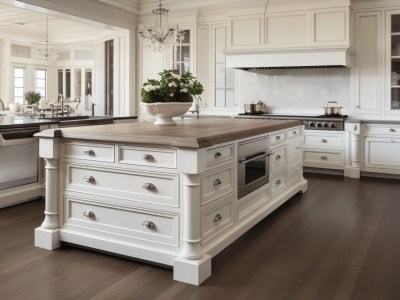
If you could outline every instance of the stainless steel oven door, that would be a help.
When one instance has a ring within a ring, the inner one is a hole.
[[[269,158],[270,154],[267,150],[263,150],[258,152],[251,155],[240,158],[238,162],[238,197],[239,199],[269,182]]]

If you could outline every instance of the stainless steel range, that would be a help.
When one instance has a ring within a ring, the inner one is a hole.
[[[344,131],[344,123],[348,116],[346,115],[294,115],[272,114],[239,114],[239,117],[254,118],[264,119],[287,120],[301,120],[304,124],[306,130],[319,130],[340,131]]]

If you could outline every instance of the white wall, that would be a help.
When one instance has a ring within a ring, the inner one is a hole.
[[[316,68],[314,69],[284,69],[237,71],[237,97],[239,105],[239,112],[244,112],[243,104],[262,101],[266,104],[269,113],[324,114],[323,107],[329,101],[337,101],[342,108],[342,114],[348,114],[350,107],[350,85],[351,73],[350,69],[340,68]]]

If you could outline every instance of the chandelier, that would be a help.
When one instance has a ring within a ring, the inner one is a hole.
[[[60,49],[58,46],[49,43],[49,34],[48,17],[46,17],[46,41],[35,43],[32,46],[34,52],[34,56],[37,58],[42,59],[50,59],[54,60],[58,58]]]
[[[168,48],[177,41],[181,41],[184,35],[184,31],[179,29],[177,25],[175,26],[169,26],[168,21],[168,16],[169,10],[162,7],[161,0],[157,9],[153,9],[152,11],[154,19],[154,25],[148,26],[140,25],[138,33],[139,40],[147,46],[145,47],[153,47],[153,49],[159,51],[164,50]]]

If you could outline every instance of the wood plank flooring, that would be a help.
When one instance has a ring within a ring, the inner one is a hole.
[[[113,256],[68,246],[52,251],[37,248],[33,246],[34,228],[40,225],[43,219],[44,201],[35,201],[0,210],[0,300],[17,299],[144,299],[193,299],[273,299],[342,300],[346,299],[365,300],[400,299],[400,181],[384,179],[364,178],[357,180],[334,176],[315,174],[305,174],[309,184],[309,192],[297,195],[213,259],[212,264],[212,276],[199,287],[173,281],[171,270]]]

